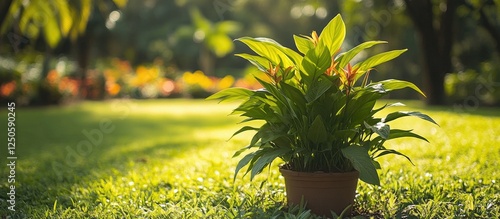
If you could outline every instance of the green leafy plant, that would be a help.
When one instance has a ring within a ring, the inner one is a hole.
[[[276,158],[280,158],[286,163],[281,167],[296,171],[311,172],[321,171],[326,172],[340,172],[359,171],[361,181],[379,186],[380,182],[376,169],[381,167],[375,159],[383,155],[392,154],[401,155],[411,161],[407,156],[393,149],[387,148],[383,144],[388,140],[404,137],[412,137],[427,141],[425,138],[409,130],[393,129],[389,123],[402,117],[412,116],[437,124],[432,118],[419,112],[406,112],[398,111],[390,113],[383,117],[376,117],[375,114],[385,108],[404,105],[400,103],[390,104],[375,109],[376,101],[395,90],[410,88],[425,96],[419,88],[410,82],[392,79],[376,82],[368,82],[369,71],[374,67],[391,60],[402,54],[406,49],[380,53],[355,64],[349,63],[355,56],[364,50],[376,45],[386,43],[382,41],[371,41],[365,42],[341,54],[340,49],[345,37],[346,29],[342,17],[338,15],[327,24],[319,36],[315,31],[311,36],[293,36],[298,52],[283,46],[271,39],[243,37],[238,39],[257,54],[236,54],[248,61],[269,76],[269,80],[256,78],[265,89],[253,90],[238,88],[230,88],[212,95],[207,99],[230,100],[245,100],[231,113],[245,117],[244,122],[259,120],[265,123],[259,127],[246,126],[235,132],[233,136],[246,131],[256,131],[249,145],[236,152],[233,156],[238,156],[244,152],[248,152],[239,162],[236,168],[235,175],[244,167],[249,165],[244,174],[251,173],[251,179],[272,163]]]

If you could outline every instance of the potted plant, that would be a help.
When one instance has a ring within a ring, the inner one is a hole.
[[[395,129],[388,123],[401,117],[412,116],[435,123],[432,118],[419,112],[408,112],[396,111],[381,117],[375,115],[383,109],[394,106],[401,106],[401,103],[388,104],[376,109],[376,101],[395,90],[410,88],[425,96],[419,88],[410,82],[392,79],[370,83],[368,77],[371,70],[378,65],[396,58],[407,49],[397,50],[380,53],[355,64],[350,63],[355,56],[364,50],[376,45],[386,43],[382,41],[371,41],[365,42],[345,52],[340,53],[346,31],[345,24],[339,14],[326,25],[319,36],[315,31],[311,36],[293,36],[298,52],[283,46],[270,38],[255,38],[245,37],[236,39],[246,45],[257,54],[236,54],[248,61],[269,77],[268,79],[256,78],[264,89],[250,90],[242,88],[229,88],[212,95],[208,99],[244,101],[231,113],[245,117],[244,122],[259,120],[264,122],[260,127],[245,126],[234,133],[234,135],[251,130],[256,132],[248,145],[235,153],[234,157],[246,152],[237,165],[235,175],[244,167],[248,166],[244,174],[250,173],[251,180],[278,157],[285,163],[280,166],[280,171],[284,177],[289,204],[300,204],[302,199],[314,213],[321,215],[330,215],[330,211],[340,214],[345,208],[349,211],[354,199],[358,176],[360,180],[370,184],[379,185],[380,181],[377,171],[381,166],[375,159],[381,156],[391,154],[401,155],[411,161],[406,155],[383,145],[388,140],[404,137],[412,137],[427,141],[425,138],[408,130]]]

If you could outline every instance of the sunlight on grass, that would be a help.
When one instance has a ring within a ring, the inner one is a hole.
[[[89,102],[61,107],[29,108],[17,110],[18,148],[16,216],[20,218],[234,218],[266,218],[301,214],[300,210],[287,208],[285,204],[284,185],[277,168],[278,162],[251,182],[240,174],[233,183],[234,169],[238,159],[232,159],[233,152],[247,144],[253,133],[248,132],[228,140],[239,127],[240,118],[228,115],[235,105],[198,100],[163,100],[141,101],[119,100],[104,102]],[[480,110],[462,115],[446,108],[425,108],[417,102],[410,102],[409,107],[400,107],[396,110],[420,110],[432,116],[441,126],[436,126],[414,118],[404,118],[390,125],[400,128],[414,127],[416,132],[429,139],[430,143],[415,140],[401,139],[392,141],[390,146],[410,156],[415,166],[402,157],[392,155],[381,158],[381,187],[360,183],[358,189],[355,210],[363,215],[382,216],[387,218],[404,217],[434,218],[438,217],[469,218],[495,218],[500,216],[500,174],[499,167],[500,141],[500,115],[498,109]],[[93,138],[96,143],[86,154],[78,153],[78,145]],[[109,133],[102,132],[102,140],[93,130],[100,130],[100,124],[104,121],[114,128]],[[4,180],[0,184],[0,194],[7,194],[7,184]],[[0,215],[5,215],[6,201],[0,201]],[[94,133],[90,139],[82,132]],[[7,167],[1,169],[2,176],[6,175]],[[5,120],[6,114],[2,113],[0,119]],[[1,162],[6,163],[5,157],[0,157]]]

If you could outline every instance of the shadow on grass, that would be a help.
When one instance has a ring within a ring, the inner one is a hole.
[[[104,105],[97,106],[75,105],[76,106],[18,109],[17,114],[16,130],[17,144],[16,152],[18,157],[16,171],[16,213],[25,214],[29,212],[28,208],[38,208],[51,209],[57,199],[57,206],[69,207],[74,206],[76,200],[71,197],[71,191],[75,185],[84,185],[89,181],[98,180],[113,171],[127,171],[129,162],[140,163],[147,163],[149,159],[168,161],[169,159],[205,146],[214,141],[220,141],[220,138],[198,138],[196,134],[216,130],[232,125],[237,122],[233,117],[222,121],[220,116],[205,115],[202,108],[198,114],[173,115],[168,112],[150,115],[141,112],[140,108],[125,114],[111,111]],[[0,198],[6,200],[9,189],[6,180],[2,180],[0,188]],[[1,173],[2,177],[8,175],[8,169],[4,166]],[[7,209],[7,203],[1,200],[0,209]],[[1,162],[6,163],[6,157],[0,157]],[[227,133],[224,139],[228,138],[231,133]],[[1,115],[1,119],[5,121],[5,116]],[[45,206],[35,206],[41,204]]]

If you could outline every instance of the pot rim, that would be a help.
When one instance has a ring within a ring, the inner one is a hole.
[[[355,176],[359,176],[359,171],[355,170],[347,172],[325,172],[321,171],[313,172],[304,172],[291,170],[280,167],[279,170],[282,174],[283,176],[287,175],[288,176],[300,176],[313,177],[336,176],[346,176],[350,175]]]

